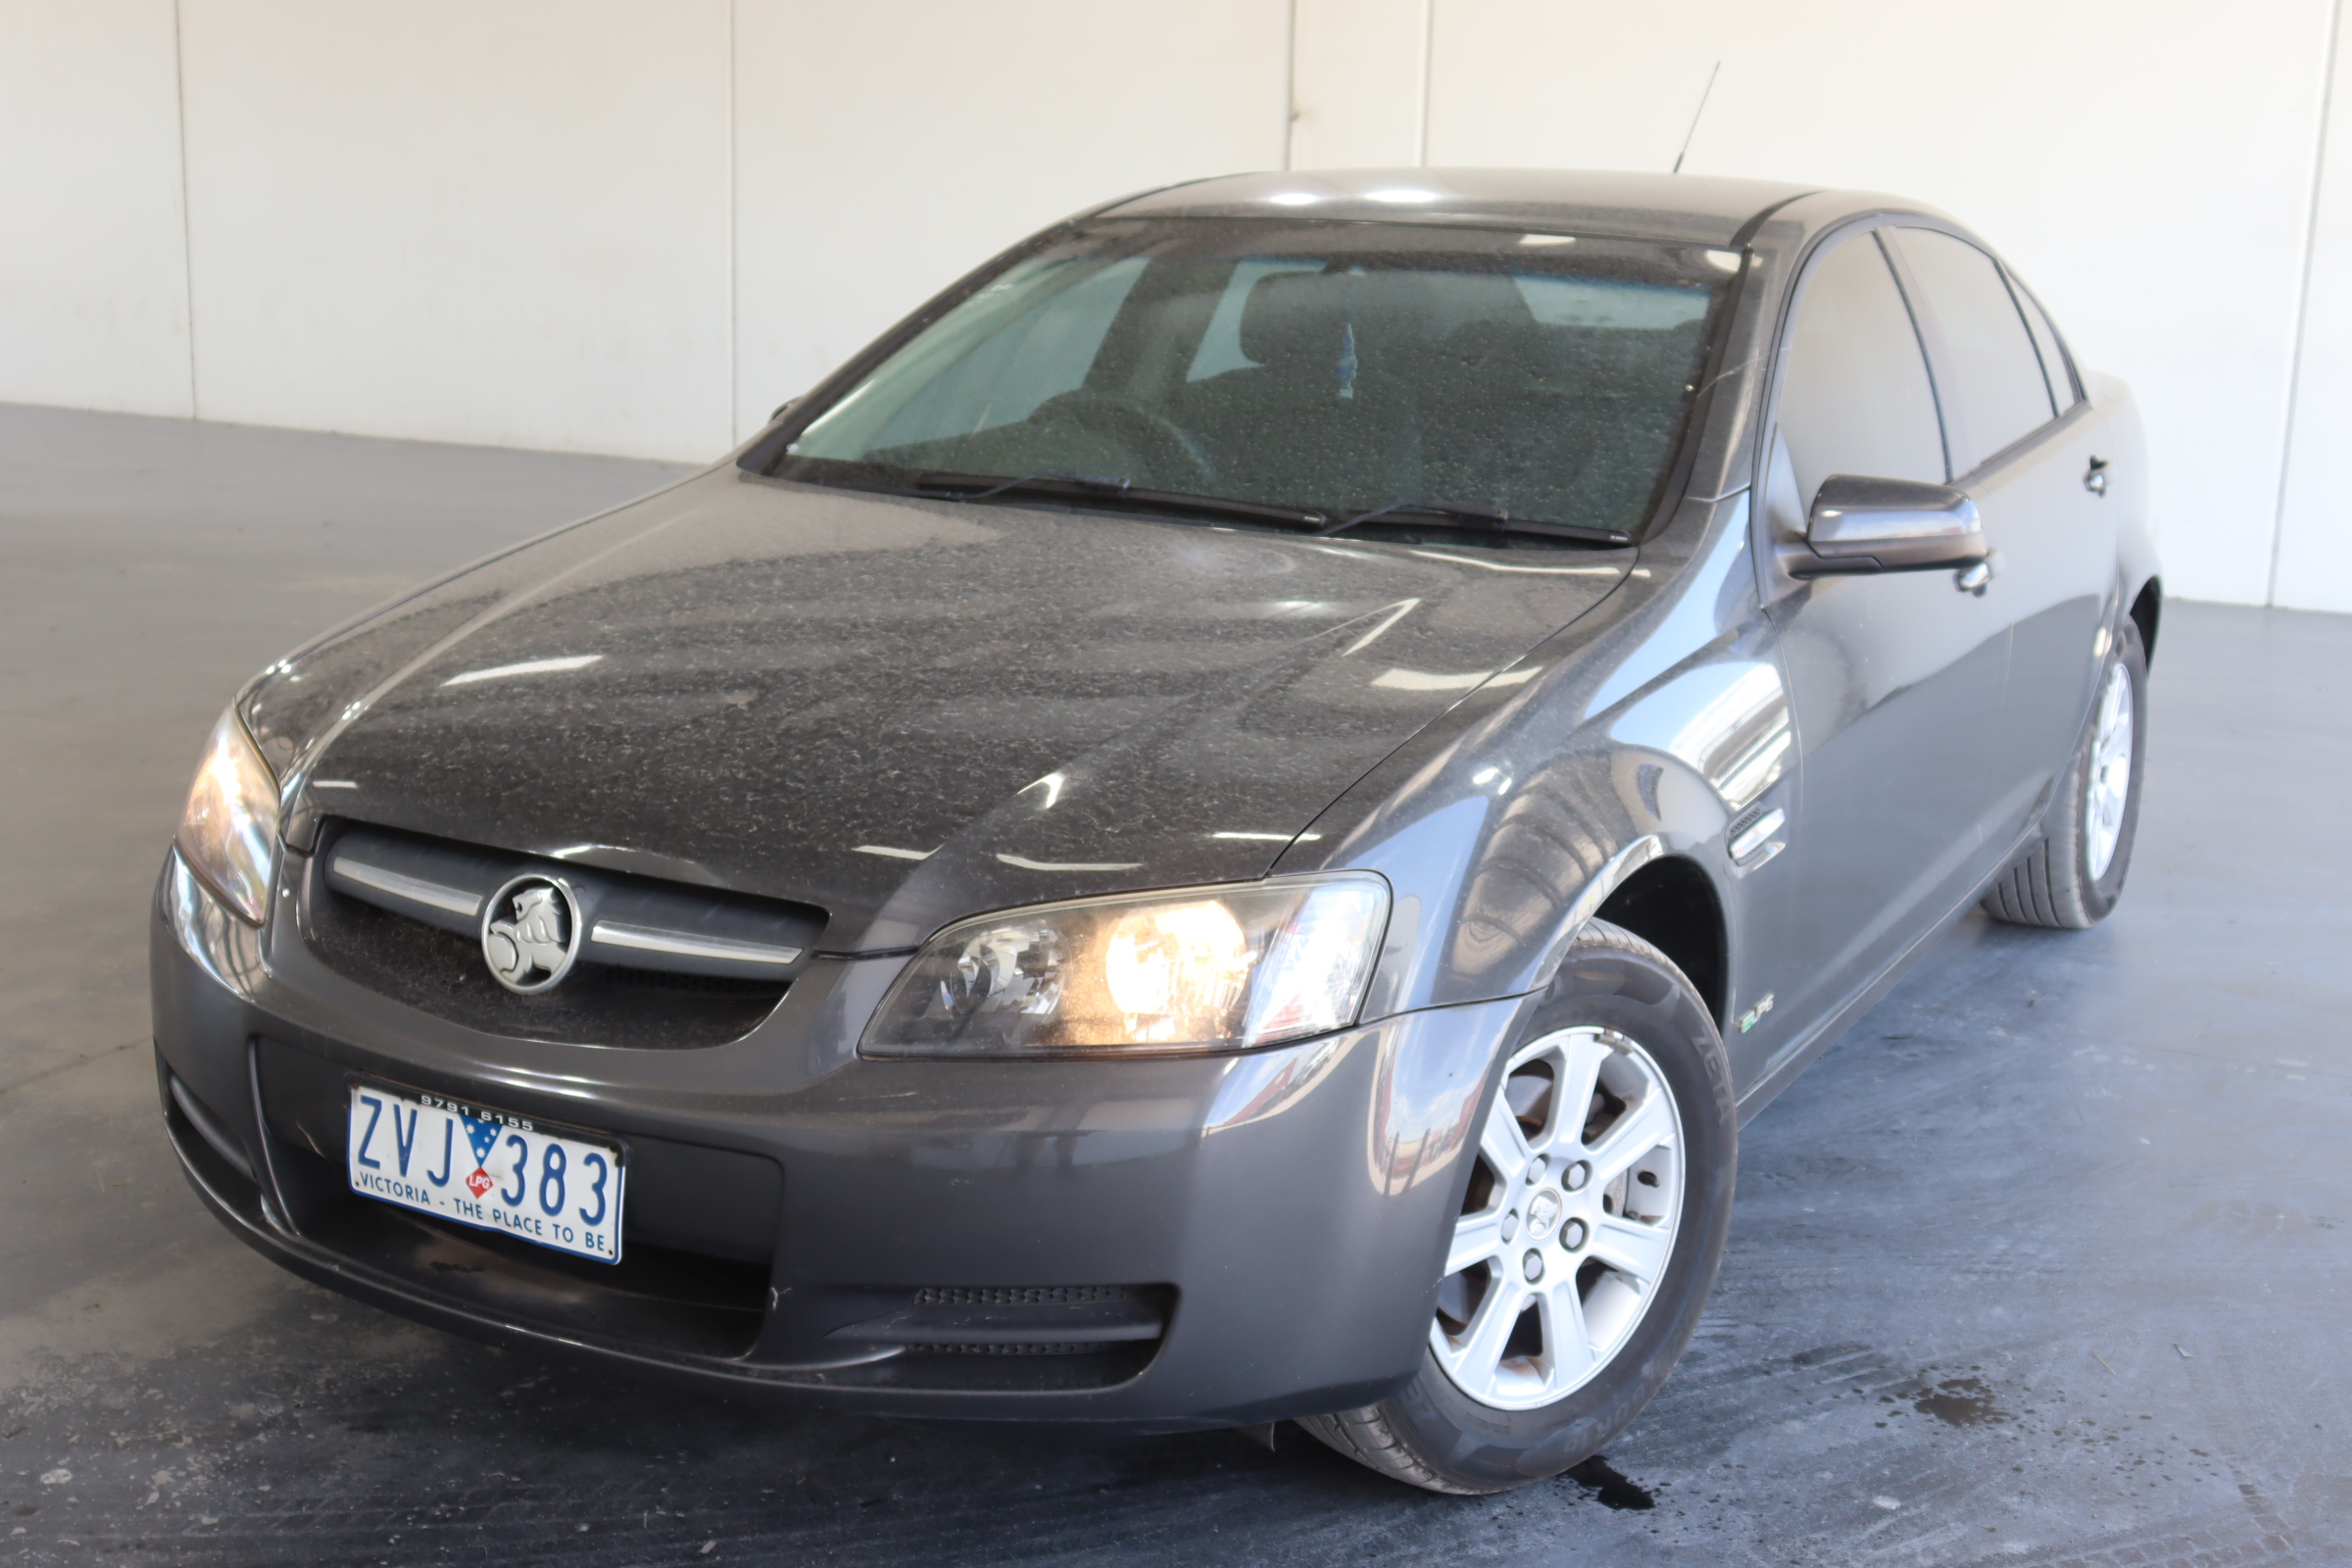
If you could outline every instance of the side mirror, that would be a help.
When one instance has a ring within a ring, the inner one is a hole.
[[[1839,474],[1825,479],[1810,508],[1804,540],[1785,547],[1782,561],[1793,577],[1963,567],[1986,559],[1987,549],[1977,510],[1969,495],[1957,488],[1921,482]]]

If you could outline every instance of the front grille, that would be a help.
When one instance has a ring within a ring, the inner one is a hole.
[[[400,1004],[466,1027],[500,1036],[636,1049],[695,1049],[724,1044],[749,1034],[781,1001],[824,924],[821,910],[593,869],[375,828],[339,823],[310,863],[303,899],[303,937],[326,967]],[[690,942],[748,950],[747,935],[764,938],[770,952],[793,955],[789,961],[757,963],[590,943],[560,984],[538,995],[517,995],[491,977],[470,914],[380,889],[342,873],[355,864],[371,870],[380,863],[401,868],[392,883],[480,902],[514,874],[559,874],[577,894],[585,911],[618,910],[635,931],[665,926]],[[643,961],[593,961],[589,954]]]

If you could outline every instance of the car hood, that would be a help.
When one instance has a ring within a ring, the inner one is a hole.
[[[865,951],[908,945],[974,909],[1120,889],[1256,878],[1338,795],[1417,730],[1604,597],[1632,564],[1632,552],[1544,553],[1363,544],[1192,523],[917,500],[780,484],[726,466],[467,570],[279,663],[247,695],[247,720],[280,773],[305,781],[290,840],[330,815],[807,902],[828,910],[827,950]]]

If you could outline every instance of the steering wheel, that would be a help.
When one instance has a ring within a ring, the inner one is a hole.
[[[1166,488],[1196,489],[1215,481],[1217,469],[1195,436],[1158,411],[1124,395],[1080,387],[1046,400],[1030,415],[1033,423],[1060,424],[1104,436],[1142,459],[1154,477],[1171,473],[1180,476],[1163,483]]]

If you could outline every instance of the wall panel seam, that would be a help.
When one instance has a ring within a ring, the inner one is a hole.
[[[1425,169],[1429,164],[1430,126],[1434,73],[1434,45],[1437,0],[1423,0],[1419,62],[1418,106],[1416,135],[1416,164]]]
[[[727,130],[727,383],[725,395],[727,445],[731,447],[741,439],[741,392],[739,359],[739,196],[738,166],[739,120],[737,39],[738,0],[727,0],[726,99]]]
[[[188,166],[184,54],[181,20],[182,0],[172,0],[172,27],[176,132],[183,251],[183,300],[190,419],[201,418],[196,359],[196,314],[194,305],[192,224]]]
[[[1295,140],[1298,118],[1298,77],[1299,51],[1300,0],[1288,0],[1281,156],[1281,168],[1287,172],[1296,168]]]
[[[2287,398],[2264,604],[2276,608],[2287,504],[2292,472],[2304,353],[2321,213],[2337,53],[2340,39],[2343,0],[2332,0],[2323,60],[2322,86],[2288,374]]]

